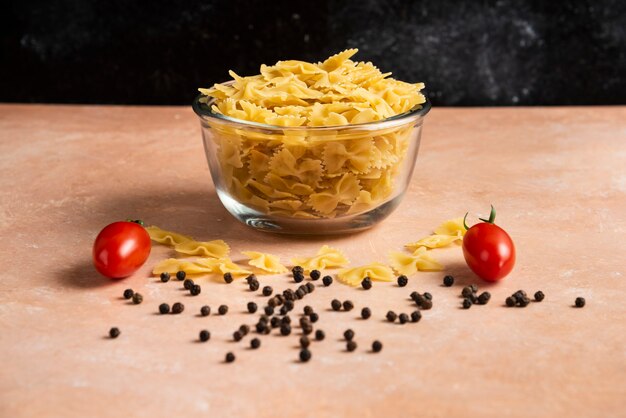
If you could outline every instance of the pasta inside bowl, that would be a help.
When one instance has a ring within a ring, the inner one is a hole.
[[[287,233],[322,234],[348,232],[368,228],[388,216],[398,205],[410,181],[419,148],[423,119],[430,109],[430,104],[421,93],[413,98],[391,97],[399,110],[415,102],[411,109],[384,117],[388,103],[384,106],[374,101],[365,106],[359,100],[371,101],[367,93],[360,92],[355,102],[337,102],[319,103],[320,97],[308,98],[312,93],[303,89],[312,86],[325,76],[318,74],[311,78],[271,74],[276,70],[263,66],[260,72],[271,73],[245,81],[242,77],[205,91],[193,101],[193,109],[200,118],[206,155],[219,198],[230,213],[244,223],[257,229]],[[287,83],[289,93],[281,94],[275,90],[282,83]],[[245,99],[232,99],[238,94],[252,96],[259,105]],[[289,71],[306,71],[308,67],[297,69],[292,62],[288,62]],[[340,63],[336,69],[324,72],[332,79],[333,72],[341,69]],[[303,105],[300,101],[312,101],[310,106]],[[268,97],[277,102],[268,106]],[[353,69],[361,65],[350,62]],[[336,95],[329,89],[327,95]],[[270,82],[274,78],[281,78],[276,82]]]

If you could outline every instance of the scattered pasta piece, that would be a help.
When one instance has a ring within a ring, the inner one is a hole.
[[[243,276],[247,275],[252,274],[253,271],[247,270],[235,263],[229,258],[224,258],[217,260],[216,264],[218,269],[221,274],[227,273],[231,273],[231,275],[236,276]]]
[[[389,254],[390,263],[394,269],[399,274],[409,275],[420,271],[439,271],[443,270],[443,266],[434,259],[426,247],[420,247],[412,254],[407,254],[403,252],[393,251]]]
[[[184,271],[188,274],[205,274],[212,273],[216,270],[217,264],[213,265],[196,261],[191,261],[169,258],[158,263],[153,269],[152,274],[157,275],[166,272],[171,274],[175,274],[179,271]]]
[[[288,271],[286,267],[281,264],[279,257],[266,253],[259,252],[253,251],[242,251],[242,254],[246,255],[250,259],[248,264],[270,273],[283,273]]]
[[[173,232],[169,231],[163,230],[156,226],[149,226],[145,228],[149,235],[152,240],[165,245],[174,246],[181,244],[185,242],[194,240],[191,237]]]
[[[456,218],[443,222],[439,227],[434,230],[435,234],[457,236],[465,236],[466,230],[463,224],[463,217],[458,217],[460,218]]]
[[[227,243],[222,240],[217,240],[206,242],[200,242],[191,240],[177,244],[174,248],[176,252],[188,255],[194,255],[207,257],[222,258],[227,256],[230,252],[230,248]]]
[[[406,244],[405,247],[413,251],[415,251],[422,247],[433,248],[439,248],[447,246],[457,241],[462,241],[464,235],[466,231],[463,225],[463,218],[456,218],[444,222],[434,230],[435,234],[429,236],[412,243]]]
[[[357,286],[360,284],[364,277],[369,277],[371,280],[389,282],[393,280],[394,274],[390,267],[381,263],[375,262],[367,265],[339,270],[337,277],[338,281],[351,286]]]
[[[313,270],[321,270],[331,268],[344,267],[349,264],[349,260],[345,256],[340,250],[324,245],[320,249],[315,256],[307,258],[294,258],[290,261],[295,265],[301,266],[307,273]]]

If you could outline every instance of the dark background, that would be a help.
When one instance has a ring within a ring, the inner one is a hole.
[[[117,104],[189,104],[198,88],[228,79],[228,68],[242,75],[256,74],[261,63],[271,64],[280,59],[320,60],[347,47],[359,47],[359,60],[371,60],[384,71],[392,71],[395,77],[411,82],[424,81],[435,105],[521,105],[626,104],[626,0],[571,1],[567,2],[519,0],[483,1],[338,0],[274,1],[181,0],[177,1],[87,0],[3,0],[0,24],[0,102],[112,103]]]

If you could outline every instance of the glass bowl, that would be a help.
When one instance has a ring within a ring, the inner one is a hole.
[[[223,205],[236,219],[258,230],[291,234],[332,234],[353,232],[369,228],[387,217],[399,204],[411,179],[419,148],[423,120],[431,107],[428,100],[405,113],[380,121],[359,124],[325,127],[286,127],[269,125],[236,119],[211,111],[213,100],[199,94],[191,106],[200,119],[205,152],[216,191]]]

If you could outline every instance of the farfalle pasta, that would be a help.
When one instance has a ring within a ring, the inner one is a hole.
[[[317,254],[311,257],[294,258],[290,261],[295,265],[302,267],[304,271],[309,272],[313,270],[321,270],[329,268],[334,268],[343,267],[349,264],[349,261],[343,253],[339,250],[324,244],[317,253]]]
[[[281,264],[279,257],[271,254],[261,252],[251,251],[242,251],[242,253],[249,258],[248,264],[258,268],[269,273],[283,273],[288,271],[286,267]]]
[[[336,278],[343,283],[352,286],[358,286],[365,277],[369,277],[371,280],[389,282],[394,279],[394,273],[390,267],[381,263],[375,262],[367,265],[339,270]]]
[[[405,275],[410,275],[419,271],[439,271],[443,270],[443,266],[435,260],[426,247],[419,247],[413,254],[409,254],[402,252],[394,251],[390,252],[389,256],[390,264],[397,273]]]
[[[368,62],[358,62],[351,59],[358,50],[349,49],[318,63],[291,60],[278,62],[273,66],[262,65],[258,75],[242,77],[231,71],[232,81],[199,90],[203,96],[198,100],[221,118],[213,118],[203,132],[206,147],[214,150],[215,160],[210,163],[219,165],[221,173],[216,186],[242,204],[256,211],[279,217],[311,219],[358,215],[374,209],[401,192],[407,184],[397,187],[396,182],[406,158],[414,158],[420,129],[411,121],[378,128],[366,125],[371,122],[379,122],[408,112],[425,102],[422,83],[408,83],[393,79]],[[223,119],[245,121],[260,129],[239,129]],[[341,127],[354,127],[347,134]],[[272,130],[262,128],[271,124]],[[327,127],[321,131],[315,127]]]
[[[187,255],[194,255],[207,257],[222,258],[227,256],[230,252],[230,248],[227,243],[222,240],[216,240],[205,242],[200,242],[192,240],[188,240],[174,246],[174,250],[179,253]]]

